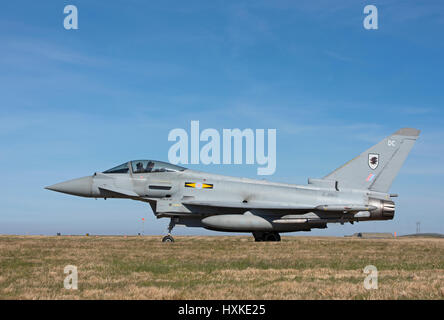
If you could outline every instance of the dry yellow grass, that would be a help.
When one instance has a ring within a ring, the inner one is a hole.
[[[64,236],[58,237],[36,236],[0,236],[0,298],[5,299],[444,299],[444,239],[387,239],[381,240],[315,237],[284,237],[281,243],[254,243],[251,237],[176,237],[176,243],[160,243],[160,237],[98,237]],[[378,290],[367,290],[362,286],[365,275],[362,270],[367,264],[378,267],[379,277]],[[78,267],[79,290],[66,290],[63,286],[65,265],[74,265]]]

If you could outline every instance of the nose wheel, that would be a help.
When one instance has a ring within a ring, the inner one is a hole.
[[[173,237],[171,236],[171,232],[175,225],[175,219],[177,218],[171,218],[168,228],[168,234],[162,238],[162,242],[173,242],[175,241]]]
[[[164,236],[162,239],[162,242],[174,242],[174,238],[170,235],[166,235],[168,236]]]

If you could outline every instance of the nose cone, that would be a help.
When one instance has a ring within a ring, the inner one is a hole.
[[[92,187],[93,177],[89,176],[63,182],[46,187],[44,188],[46,189],[73,195],[87,197],[92,197]]]

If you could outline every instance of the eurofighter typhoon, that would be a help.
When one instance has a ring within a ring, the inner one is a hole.
[[[175,225],[184,225],[190,227],[201,227],[212,230],[230,232],[252,232],[255,241],[280,241],[280,232],[309,231],[315,228],[327,228],[327,223],[339,223],[394,219],[395,205],[392,199],[398,195],[388,193],[392,183],[419,135],[420,131],[412,128],[402,128],[358,156],[321,179],[308,178],[308,185],[295,185],[207,173],[193,170],[160,161],[148,160],[137,160],[129,161],[111,169],[88,176],[48,186],[46,189],[78,196],[94,198],[123,198],[147,202],[157,218],[170,218],[168,233],[161,241],[174,242],[171,232]]]

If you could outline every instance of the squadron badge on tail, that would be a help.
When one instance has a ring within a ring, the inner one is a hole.
[[[368,153],[368,161],[369,167],[373,170],[374,170],[378,167],[379,163],[379,154]]]

